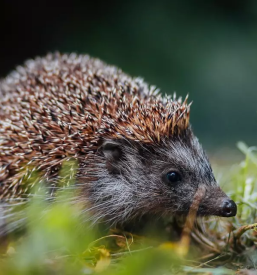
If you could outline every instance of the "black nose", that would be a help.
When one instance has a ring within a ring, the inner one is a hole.
[[[236,215],[237,211],[237,206],[233,200],[225,200],[223,203],[221,210],[221,216],[226,217],[232,217]]]

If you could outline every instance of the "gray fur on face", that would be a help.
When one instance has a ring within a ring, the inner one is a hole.
[[[86,165],[92,169],[87,170],[87,175],[91,180],[90,185],[86,186],[87,197],[90,203],[90,209],[93,214],[92,219],[95,223],[102,219],[106,220],[112,224],[121,224],[150,213],[159,215],[184,214],[188,213],[190,207],[197,189],[201,186],[205,189],[205,197],[203,198],[198,211],[198,215],[217,215],[223,199],[228,198],[215,181],[209,161],[197,139],[189,128],[180,136],[175,137],[160,144],[154,145],[143,145],[137,142],[131,142],[127,140],[105,140],[97,155]],[[181,176],[181,181],[170,185],[165,179],[166,174],[171,171],[177,171]]]

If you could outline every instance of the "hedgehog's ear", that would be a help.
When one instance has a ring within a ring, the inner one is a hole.
[[[103,153],[106,159],[110,161],[117,161],[121,158],[122,154],[121,144],[118,141],[108,140],[104,142],[101,147]]]

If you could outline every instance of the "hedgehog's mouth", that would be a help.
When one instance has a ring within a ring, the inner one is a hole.
[[[197,210],[193,211],[198,217],[209,216],[229,217],[234,217],[237,213],[237,207],[236,203],[228,198],[225,198],[221,203],[217,203],[213,204],[213,203],[209,201],[206,205],[205,201],[199,205],[199,207]],[[176,211],[175,214],[177,216],[187,216],[191,211],[190,212],[191,207],[189,206],[190,207],[185,207],[185,209]]]
[[[205,201],[201,204],[200,205],[197,212],[197,216],[211,216],[209,215],[224,217],[232,217],[236,215],[237,213],[237,206],[235,202],[227,197],[225,198],[216,200],[213,204],[213,202],[209,200],[210,201],[206,203]]]
[[[237,207],[236,203],[232,200],[223,192],[219,186],[208,186],[200,184],[197,189],[194,196],[193,200],[189,209],[189,212],[194,212],[198,216],[213,216],[228,217],[232,217],[236,215],[237,211]]]

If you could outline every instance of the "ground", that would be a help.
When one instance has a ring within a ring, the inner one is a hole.
[[[172,234],[166,241],[158,237],[158,231],[155,238],[144,235],[137,235],[112,228],[109,232],[102,233],[80,222],[78,206],[69,204],[69,195],[64,191],[59,192],[56,202],[49,204],[44,201],[44,186],[25,209],[28,222],[26,230],[13,234],[7,238],[2,239],[1,246],[0,274],[20,274],[92,274],[96,273],[103,274],[194,274],[238,274],[252,275],[257,265],[257,220],[256,216],[257,206],[256,202],[257,194],[256,178],[257,174],[257,161],[256,148],[249,148],[242,142],[237,145],[246,157],[241,163],[234,165],[228,169],[218,165],[215,172],[224,175],[222,185],[231,197],[238,205],[238,213],[236,217],[227,219],[217,218],[195,219],[193,211],[180,226],[178,221],[171,220],[166,222],[164,229],[166,235]],[[179,238],[172,239],[173,226],[175,222],[182,232]]]

